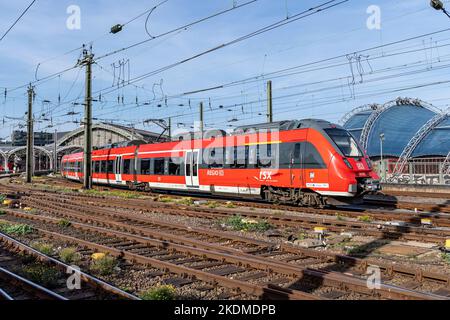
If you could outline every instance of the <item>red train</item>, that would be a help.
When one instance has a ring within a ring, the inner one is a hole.
[[[308,206],[322,206],[337,198],[349,200],[368,192],[380,191],[379,178],[373,170],[370,160],[350,133],[338,125],[322,120],[306,119],[239,127],[232,134],[224,135],[222,131],[205,132],[202,139],[193,139],[189,136],[177,141],[106,148],[93,151],[92,158],[93,183],[127,186],[131,189],[178,191],[189,193],[203,193],[247,197],[282,203],[291,203]],[[62,175],[68,179],[83,180],[83,152],[64,156],[62,160]]]
[[[13,170],[14,164],[10,162],[10,164],[9,162],[7,168],[0,164],[0,172],[12,172]],[[6,170],[7,169],[9,170]]]

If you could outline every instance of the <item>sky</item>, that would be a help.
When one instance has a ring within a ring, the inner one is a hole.
[[[81,46],[92,47],[95,63],[93,67],[93,119],[157,131],[161,130],[144,120],[171,118],[173,130],[189,130],[198,117],[198,104],[203,101],[206,127],[228,129],[242,124],[266,122],[266,80],[272,80],[274,120],[317,118],[337,122],[349,111],[364,104],[383,103],[401,96],[421,99],[442,109],[447,108],[450,102],[448,67],[450,56],[450,19],[429,6],[429,0],[352,0],[339,4],[339,0],[328,3],[337,5],[319,12],[311,11],[296,21],[297,14],[326,2],[307,0],[205,0],[131,1],[101,0],[94,1],[38,0],[0,43],[0,139],[8,139],[12,131],[23,128],[27,103],[27,84],[33,82],[36,94],[34,105],[35,131],[68,131],[78,127],[83,111],[85,68],[74,67],[81,55]],[[0,1],[0,35],[4,32],[28,5],[30,0]],[[285,25],[203,55],[166,70],[160,69],[236,39],[279,21],[286,21]],[[168,31],[246,2],[251,3],[166,36],[160,36]],[[111,26],[128,22],[162,2],[148,17],[146,33],[146,14],[126,24],[121,32],[114,34],[109,33]],[[142,44],[103,58],[103,55],[139,42],[149,40]],[[42,81],[37,81],[69,68],[73,69]],[[205,91],[203,89],[231,83],[222,88]],[[73,8],[79,9],[79,16],[74,13]],[[156,70],[152,75],[140,77]],[[194,94],[182,94],[202,90]]]

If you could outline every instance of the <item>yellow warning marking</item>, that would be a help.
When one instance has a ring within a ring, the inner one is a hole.
[[[247,143],[244,145],[248,146],[255,145],[272,144],[279,144],[283,142],[281,141],[269,141],[265,142],[255,142]]]

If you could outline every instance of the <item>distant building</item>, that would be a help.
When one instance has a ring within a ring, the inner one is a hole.
[[[34,145],[39,146],[43,146],[54,142],[54,135],[53,133],[41,132],[35,132],[34,135]],[[17,130],[12,132],[11,138],[12,146],[26,146],[27,140],[27,132],[25,131],[19,131]]]

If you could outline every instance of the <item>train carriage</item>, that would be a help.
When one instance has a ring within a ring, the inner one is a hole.
[[[370,161],[351,134],[340,126],[322,120],[306,119],[248,126],[237,128],[232,134],[224,135],[219,131],[205,133],[202,139],[193,139],[187,138],[177,141],[100,149],[92,152],[93,183],[126,186],[132,189],[179,191],[189,193],[205,193],[264,199],[268,201],[313,206],[324,206],[331,198],[351,199],[367,192],[373,192],[380,189],[377,175],[373,171]],[[76,153],[62,157],[62,175],[68,179],[83,180],[83,153]]]

